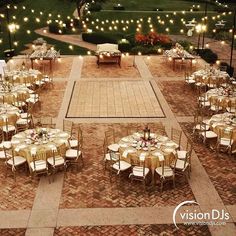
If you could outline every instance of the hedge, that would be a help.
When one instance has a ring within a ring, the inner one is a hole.
[[[119,41],[118,42],[118,49],[122,52],[130,52],[130,51],[132,47],[129,41],[127,40],[121,40]]]
[[[116,34],[112,33],[114,34],[103,32],[94,32],[92,33],[82,33],[82,38],[84,41],[89,42],[94,44],[109,43],[113,43],[117,44],[117,42],[123,38],[123,34],[118,33]]]
[[[200,50],[195,50],[201,57],[203,59],[208,63],[210,64],[214,64],[217,60],[218,59],[218,55],[211,50],[212,49],[198,49]]]
[[[102,5],[100,3],[96,2],[92,3],[89,5],[89,11],[92,11],[97,12],[101,10],[102,9]]]
[[[60,29],[61,31],[61,33],[64,34],[66,33],[66,28],[64,27],[60,27],[58,23],[57,22],[53,22],[49,24],[49,32],[52,33],[56,34],[60,34],[59,31]]]
[[[120,4],[117,4],[113,6],[113,9],[116,10],[125,10],[125,7],[124,6]]]

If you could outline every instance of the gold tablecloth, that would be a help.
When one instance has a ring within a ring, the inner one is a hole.
[[[66,151],[68,148],[68,140],[71,136],[69,134],[58,129],[44,128],[41,129],[42,130],[47,132],[48,137],[44,139],[40,139],[36,140],[37,139],[33,138],[37,131],[38,133],[39,129],[31,129],[19,133],[13,136],[12,140],[12,144],[15,150],[16,154],[17,154],[26,158],[28,163],[30,163],[33,159],[31,152],[32,148],[36,148],[36,160],[41,159],[45,160],[49,157],[52,156],[52,149],[55,145],[57,147],[57,151],[64,155]]]
[[[200,70],[193,73],[193,76],[196,82],[200,82],[206,84],[215,84],[216,86],[220,86],[222,84],[226,83],[228,81],[229,77],[229,76],[226,72],[220,71],[216,69],[213,69],[212,73],[209,69],[205,69],[207,70]]]
[[[16,107],[12,105],[8,104],[4,103],[6,104],[0,104],[0,126],[2,126],[6,124],[6,119],[7,121],[7,123],[11,125],[15,125],[15,124],[17,120],[20,115],[20,110]]]
[[[135,133],[135,134],[122,138],[119,142],[119,147],[120,145],[119,151],[121,155],[121,159],[130,163],[138,163],[138,162],[140,155],[145,155],[145,166],[151,169],[152,173],[154,173],[154,170],[158,167],[160,167],[160,159],[159,161],[160,156],[164,157],[165,165],[169,166],[173,161],[175,158],[176,149],[178,148],[178,144],[177,144],[172,141],[167,137],[155,134],[152,134],[152,143],[148,149],[148,147],[144,147],[142,148],[138,146],[136,146],[142,139],[142,133]]]
[[[229,106],[230,103],[232,107],[236,105],[236,96],[235,92],[231,95],[224,95],[224,89],[222,88],[218,88],[220,89],[212,89],[208,91],[207,90],[206,96],[211,103],[212,104],[218,104],[222,107],[225,108]]]
[[[17,85],[10,88],[12,89],[9,91],[0,90],[0,103],[5,103],[12,104],[13,102],[20,101],[26,101],[30,96],[31,89],[30,91],[26,86],[22,85]]]
[[[34,83],[38,80],[41,80],[43,77],[41,72],[37,70],[33,70],[29,69],[31,70],[14,70],[7,73],[6,76],[5,76],[8,81],[14,84],[22,84],[29,83],[33,84]]]

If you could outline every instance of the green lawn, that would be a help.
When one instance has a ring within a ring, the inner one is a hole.
[[[106,10],[113,10],[113,6],[118,3],[122,4],[125,8],[125,10],[130,10],[135,11],[133,10],[151,11],[157,8],[161,9],[165,11],[170,11],[168,10],[177,11],[187,10],[190,9],[194,4],[196,5],[200,5],[200,10],[204,10],[205,3],[199,3],[199,1],[194,1],[188,0],[190,1],[180,0],[118,0],[120,1],[114,0],[108,0],[110,1],[106,1],[103,5],[103,9]],[[214,5],[209,5],[209,10],[213,10],[214,9]]]
[[[37,38],[42,36],[37,35],[33,30],[43,27],[47,25],[47,20],[57,18],[57,15],[60,14],[62,19],[64,19],[68,16],[72,16],[75,9],[75,4],[70,3],[66,0],[39,0],[35,1],[29,0],[23,0],[21,3],[17,4],[17,9],[12,8],[10,11],[11,22],[17,23],[21,28],[17,31],[14,36],[18,44],[15,48],[17,54],[25,48],[25,44],[30,43]],[[48,43],[55,45],[56,49],[60,49],[62,54],[84,54],[88,51],[85,49],[80,47],[76,47],[72,50],[69,49],[69,44],[50,39],[45,38]],[[2,39],[2,43],[0,45],[0,57],[3,57],[3,51],[9,48],[8,39],[8,34],[6,30],[6,20],[3,20],[2,25],[2,29],[3,31],[0,35],[0,39]],[[24,22],[24,17],[28,17],[28,22]],[[36,22],[36,18],[40,18],[40,22]],[[31,34],[27,34],[27,30],[31,30]],[[33,13],[31,12],[31,8],[36,11]],[[25,10],[21,7],[25,6],[26,8]],[[12,19],[14,15],[17,19]],[[42,10],[43,15],[39,14]],[[52,14],[51,17],[47,14]],[[3,10],[2,13],[6,13]]]
[[[131,34],[135,33],[138,25],[141,24],[140,31],[146,33],[150,31],[150,24],[151,24],[155,31],[159,33],[180,34],[180,30],[183,29],[185,34],[188,30],[181,20],[183,18],[186,22],[194,18],[198,22],[202,22],[203,13],[187,12],[184,14],[178,12],[175,16],[173,13],[155,12],[151,13],[147,12],[146,13],[138,14],[134,12],[127,12],[118,12],[115,14],[111,14],[111,12],[97,12],[92,14],[88,23],[87,22],[88,27],[94,31],[100,31],[102,26],[104,31],[111,32],[122,32],[125,34]],[[221,14],[219,19],[217,17],[219,14],[210,12],[212,13],[208,13],[209,21],[208,28],[208,32],[212,32],[215,27],[215,23],[219,20],[223,20],[227,21],[226,26],[228,28],[232,27],[233,14],[229,15],[228,14],[224,15]],[[112,24],[112,21],[116,21],[118,19],[119,23]],[[112,31],[108,30],[111,26],[113,27]],[[124,32],[123,28],[127,26],[128,26]],[[117,26],[117,30],[114,29],[114,26]],[[148,21],[149,17],[151,19],[150,23]],[[107,19],[110,23],[105,23]],[[97,25],[100,29],[95,29]],[[99,19],[99,22],[96,22],[96,19]],[[165,24],[160,23],[159,20],[160,20]],[[212,17],[216,17],[214,21]],[[141,17],[143,20],[142,22],[140,21]],[[165,31],[168,27],[169,31]],[[136,22],[139,20],[139,23]],[[94,24],[91,23],[94,21]],[[104,21],[104,24],[101,22]],[[123,23],[121,22],[123,19]],[[131,22],[133,19],[133,23]],[[129,21],[129,23],[126,22]]]
[[[113,12],[101,11],[103,12],[92,12],[86,26],[94,31],[100,31],[102,26],[104,31],[112,33],[117,32],[121,32],[125,34],[134,34],[139,23],[141,24],[140,31],[145,33],[150,31],[150,24],[152,24],[153,29],[159,33],[174,34],[180,34],[180,29],[186,34],[187,29],[181,20],[182,18],[186,21],[191,20],[194,18],[200,23],[203,16],[203,12],[190,12],[186,11],[186,13],[178,12],[176,16],[172,13],[158,12],[143,12],[143,13],[119,11]],[[33,30],[46,26],[48,20],[52,19],[65,20],[67,17],[72,15],[76,7],[74,3],[68,0],[39,0],[35,1],[29,0],[22,0],[21,3],[17,4],[18,9],[11,8],[10,12],[11,22],[17,23],[20,27],[13,37],[18,44],[15,48],[16,54],[25,49],[25,45],[31,42],[40,36],[33,32],[35,31]],[[121,0],[117,1],[111,0],[107,0],[102,7],[105,9],[112,9],[114,3],[120,3],[124,5],[127,10],[152,10],[157,7],[163,8],[165,10],[180,10],[189,9],[192,5],[194,1],[172,0]],[[56,49],[60,50],[62,54],[86,54],[87,50],[80,47],[76,47],[72,50],[69,50],[69,44],[46,38],[48,43],[55,45]],[[0,57],[3,57],[4,50],[9,48],[8,41],[8,37],[6,25],[6,20],[0,18],[2,33],[0,33],[0,38],[2,42],[0,45]],[[219,15],[216,13],[211,13],[208,14],[209,18],[209,27],[208,32],[211,32],[217,20],[222,19],[226,20],[228,28],[232,27],[232,15],[222,15],[214,20],[210,17]],[[160,19],[165,24],[161,24],[156,17],[160,17]],[[111,24],[114,20],[119,20],[119,23]],[[143,22],[136,23],[141,17]],[[28,22],[24,21],[24,17],[28,17]],[[149,17],[152,22],[147,22]],[[100,22],[95,22],[97,18]],[[97,25],[100,29],[95,29]],[[112,26],[112,31],[108,28]],[[26,32],[30,30],[30,35]],[[211,4],[208,9],[211,10]],[[61,17],[57,17],[59,13]],[[103,20],[105,24],[101,24]],[[113,28],[117,25],[117,29]],[[26,9],[21,8],[25,6]],[[37,22],[38,18],[40,22]]]

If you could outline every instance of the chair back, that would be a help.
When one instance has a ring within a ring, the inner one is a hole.
[[[115,130],[111,129],[107,131],[105,131],[105,136],[107,144],[109,145],[113,143],[115,143],[115,138],[114,131]]]
[[[22,132],[28,129],[29,127],[28,119],[27,118],[27,123],[24,123],[17,125],[17,133]]]
[[[0,129],[0,143],[4,142],[3,141],[3,136],[4,138],[3,134],[3,131],[4,130]]]
[[[230,145],[233,139],[233,129],[223,128],[221,128],[219,134],[218,139],[219,141],[224,138],[226,138],[230,140]]]
[[[73,122],[68,120],[63,119],[63,131],[64,131],[70,134],[71,135],[72,134]]]
[[[111,170],[113,165],[113,164],[118,163],[119,169],[120,170],[121,169],[120,160],[120,153],[111,152],[109,153],[110,155],[110,162],[111,162],[109,166],[110,166]]]
[[[174,128],[172,126],[171,131],[171,140],[175,142],[179,145],[180,148],[181,144],[182,131]]]

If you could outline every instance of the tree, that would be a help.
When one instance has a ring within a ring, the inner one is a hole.
[[[91,2],[88,0],[76,0],[76,6],[79,18],[80,16],[81,18],[81,10],[82,6],[88,2]]]

